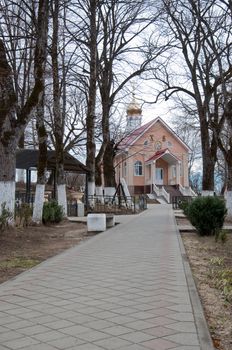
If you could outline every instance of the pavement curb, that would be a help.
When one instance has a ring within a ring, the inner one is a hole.
[[[205,317],[202,304],[200,298],[194,279],[192,273],[189,262],[188,263],[186,251],[176,221],[173,213],[173,216],[176,228],[176,231],[179,243],[185,274],[189,291],[189,293],[196,325],[201,350],[216,350],[213,344],[212,340],[207,323]]]

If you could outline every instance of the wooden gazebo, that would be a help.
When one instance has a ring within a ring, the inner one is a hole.
[[[31,188],[31,171],[36,169],[38,165],[39,155],[39,150],[29,149],[18,149],[16,153],[16,169],[22,169],[26,170],[26,196],[30,198]],[[86,166],[74,157],[67,152],[64,152],[64,170],[68,172],[73,172],[88,175],[88,170]],[[52,150],[48,150],[47,159],[48,157],[47,166],[47,170],[51,171],[53,175],[54,179],[54,194],[56,191],[56,180],[55,182],[56,174],[56,153]]]

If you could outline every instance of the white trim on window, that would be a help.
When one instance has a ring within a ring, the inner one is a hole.
[[[142,162],[140,161],[136,161],[134,164],[134,176],[143,176],[143,169]]]

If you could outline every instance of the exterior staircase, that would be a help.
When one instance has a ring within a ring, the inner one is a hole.
[[[154,190],[152,194],[149,195],[154,199],[156,200],[161,204],[168,203],[172,203],[173,196],[174,197],[179,197],[190,196],[190,197],[195,195],[193,191],[192,190],[191,194],[188,188],[183,188],[182,186],[178,185],[155,185],[155,192]],[[185,191],[189,192],[189,194],[185,193],[183,192]],[[163,193],[166,195],[165,196],[161,194]]]
[[[163,185],[163,186],[167,193],[169,193],[170,197],[170,203],[172,202],[172,198],[175,197],[181,197],[184,195],[180,192],[179,188],[179,185]]]

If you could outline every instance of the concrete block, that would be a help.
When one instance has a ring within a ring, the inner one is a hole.
[[[106,229],[106,214],[100,213],[90,213],[92,214],[88,214],[87,219],[87,227],[88,231],[94,231],[98,232],[105,231]]]
[[[107,214],[106,217],[106,227],[109,228],[114,226],[115,224],[115,218],[114,214]]]

